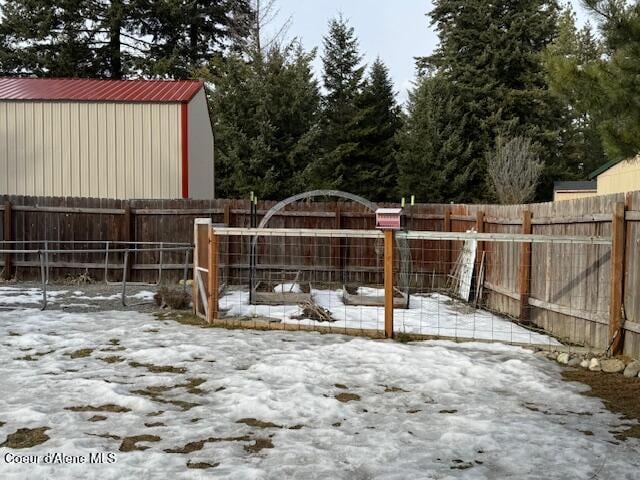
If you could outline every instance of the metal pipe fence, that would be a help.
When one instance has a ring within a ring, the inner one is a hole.
[[[172,265],[168,266],[163,263],[165,252],[184,253],[184,263],[179,266],[182,270],[183,290],[187,289],[190,262],[193,246],[185,243],[165,242],[83,241],[43,241],[0,241],[0,255],[36,255],[42,293],[41,309],[44,310],[48,307],[47,288],[49,284],[51,264],[49,260],[51,254],[56,256],[87,254],[104,254],[104,283],[108,285],[122,285],[121,300],[123,306],[128,306],[126,300],[127,285],[153,285],[158,286],[163,283],[163,272],[167,267],[174,268]],[[134,282],[128,281],[130,266],[130,256],[146,253],[159,253],[159,262],[154,265],[158,270],[156,283]],[[122,276],[120,281],[116,282],[109,281],[108,272],[115,269],[122,270]],[[110,255],[122,254],[122,264],[110,264]],[[78,245],[104,245],[104,248],[77,248]],[[22,244],[39,248],[13,248],[13,246]],[[74,245],[72,249],[60,248],[66,245]],[[51,244],[56,245],[58,248],[51,248]],[[88,268],[80,264],[79,268]],[[116,248],[110,246],[115,244]]]

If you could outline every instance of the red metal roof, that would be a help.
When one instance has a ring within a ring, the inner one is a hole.
[[[129,80],[74,79],[10,78],[0,78],[0,100],[27,100],[74,101],[171,103],[185,103],[190,101],[203,86],[203,81]]]

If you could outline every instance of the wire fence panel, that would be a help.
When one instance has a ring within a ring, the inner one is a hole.
[[[563,236],[465,232],[408,232],[395,232],[392,251],[393,285],[387,285],[387,304],[393,303],[393,333],[397,335],[501,342],[558,348],[562,340],[604,350],[608,347],[609,283],[601,280],[609,274],[600,267],[611,252],[611,238],[582,235]],[[229,325],[276,329],[314,329],[339,333],[362,333],[374,336],[385,336],[385,242],[383,232],[375,230],[347,230],[212,228],[217,238],[218,312],[215,322]],[[595,287],[601,289],[600,294],[594,294]]]

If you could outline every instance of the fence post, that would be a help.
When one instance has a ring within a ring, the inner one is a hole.
[[[228,281],[230,274],[230,266],[232,259],[230,250],[232,246],[230,240],[230,236],[226,235],[224,241],[226,260],[224,271],[225,272],[224,281]],[[226,227],[232,227],[232,220],[231,203],[229,202],[224,205],[224,218],[223,220]]]
[[[385,338],[394,338],[394,304],[393,283],[394,279],[393,270],[394,230],[384,230],[384,280],[385,302],[384,320],[385,328]]]
[[[132,212],[131,207],[129,201],[125,201],[123,223],[123,242],[132,242]],[[124,279],[131,279],[131,263],[133,262],[128,262],[128,265],[125,265],[125,270],[123,276]],[[126,248],[131,247],[127,243]]]
[[[209,225],[208,230],[209,249],[208,256],[208,280],[207,285],[208,289],[208,293],[207,297],[208,301],[208,312],[207,323],[211,324],[218,317],[218,292],[219,288],[218,283],[218,237],[215,233],[213,227]]]
[[[449,274],[451,270],[452,256],[451,240],[446,240],[444,243],[445,253],[444,251],[445,271],[445,283],[447,280]],[[451,210],[449,207],[445,207],[444,213],[443,226],[443,232],[451,232]]]
[[[476,265],[477,279],[480,275],[480,264],[482,257],[482,253],[484,250],[484,242],[478,240],[477,244],[476,255]],[[478,211],[476,214],[476,224],[475,226],[477,233],[484,233],[484,223],[485,215],[483,211]]]
[[[612,236],[611,257],[611,274],[610,297],[609,328],[609,348],[612,355],[616,355],[622,352],[624,345],[622,318],[624,283],[625,225],[625,202],[617,202],[614,207],[611,232]]]
[[[343,260],[342,249],[343,251],[342,238],[338,237],[333,239],[333,250],[334,268],[336,272],[337,280],[340,282],[344,282],[343,273]],[[334,228],[338,230],[342,229],[342,218],[340,206],[336,204],[335,217],[335,221]]]
[[[519,318],[521,322],[526,323],[530,322],[530,309],[529,304],[531,272],[531,250],[532,244],[529,242],[522,242],[520,248],[519,277],[519,293],[520,297]],[[527,210],[523,212],[522,234],[532,234],[532,215],[531,211]]]
[[[3,240],[6,242],[10,242],[13,240],[12,227],[12,205],[10,201],[6,201],[5,204],[3,216]],[[4,279],[9,281],[12,277],[12,253],[5,253],[4,260]],[[3,246],[7,251],[13,248],[12,243],[7,243]]]

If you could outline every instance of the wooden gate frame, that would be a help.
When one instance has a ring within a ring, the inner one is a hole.
[[[216,319],[218,312],[218,245],[218,241],[210,218],[202,218],[194,220],[194,264],[193,269],[194,273],[193,290],[193,313],[197,316],[204,319],[210,324]]]

